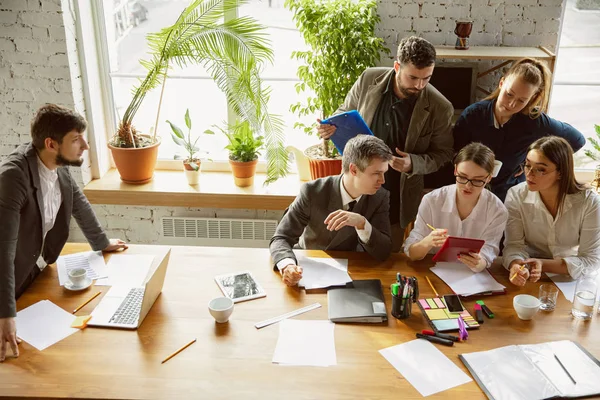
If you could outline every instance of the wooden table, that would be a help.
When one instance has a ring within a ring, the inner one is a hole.
[[[77,398],[262,399],[351,399],[423,398],[380,354],[378,350],[415,339],[415,332],[429,327],[415,305],[410,319],[400,321],[391,317],[385,325],[335,325],[335,340],[338,365],[329,368],[280,366],[271,363],[278,336],[278,324],[258,330],[253,327],[255,323],[319,301],[324,307],[301,315],[298,319],[327,320],[327,297],[325,293],[307,294],[302,290],[284,287],[278,273],[272,271],[268,251],[264,249],[173,247],[163,292],[138,331],[89,328],[74,334],[41,352],[24,343],[20,345],[21,356],[17,359],[10,358],[0,365],[0,396],[11,397]],[[587,322],[576,321],[570,315],[571,304],[560,293],[556,311],[546,314],[540,313],[531,321],[519,321],[512,307],[512,298],[519,293],[537,294],[539,282],[520,289],[509,284],[506,271],[499,268],[494,272],[497,279],[508,287],[508,295],[486,297],[485,301],[497,316],[491,320],[487,319],[479,331],[471,331],[468,341],[450,347],[435,345],[458,366],[467,371],[457,357],[462,353],[492,349],[500,346],[568,339],[577,341],[595,356],[600,356],[600,331],[597,318]],[[365,254],[331,252],[330,256],[349,258],[350,272],[353,279],[380,278],[385,285],[390,285],[398,271],[419,277],[422,297],[432,297],[433,293],[423,277],[427,274],[440,294],[449,292],[448,287],[428,270],[431,261],[408,262],[404,256],[396,255],[386,262],[378,263]],[[213,279],[216,274],[251,269],[267,292],[268,297],[237,304],[229,324],[216,324],[207,311],[208,300],[221,294]],[[20,310],[42,299],[48,299],[66,310],[72,310],[97,290],[92,288],[82,293],[69,292],[58,286],[56,267],[49,266],[16,304]],[[474,381],[430,397],[439,398],[484,399],[484,395]],[[196,343],[163,365],[160,360],[193,338],[199,339]],[[128,252],[150,253],[157,248],[153,246],[133,246]],[[87,250],[88,245],[68,244],[65,253]],[[77,314],[89,314],[99,301],[95,300]],[[390,293],[385,290],[388,315],[391,307]],[[469,310],[473,309],[473,300],[463,302]],[[308,255],[327,256],[324,252],[312,251]]]

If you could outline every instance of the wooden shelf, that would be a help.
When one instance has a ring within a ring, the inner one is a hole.
[[[182,171],[155,171],[154,179],[148,183],[140,185],[127,184],[122,182],[117,171],[113,169],[100,179],[92,180],[84,189],[84,193],[92,204],[132,205],[145,206],[169,206],[250,209],[285,210],[291,203],[299,192],[302,183],[295,174],[279,180],[268,186],[263,185],[266,175],[261,173],[256,174],[254,186],[245,188],[240,188],[234,185],[232,173],[228,172],[201,172],[199,185],[189,186]]]
[[[555,55],[548,50],[542,47],[520,47],[498,46],[472,46],[467,50],[458,50],[450,46],[436,46],[436,57],[441,59],[445,58],[468,59],[495,60],[517,60],[525,57],[549,60],[553,60]]]

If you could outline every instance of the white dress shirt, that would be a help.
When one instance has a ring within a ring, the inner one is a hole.
[[[432,230],[426,225],[429,224],[438,229],[446,229],[449,236],[472,238],[486,240],[480,252],[481,257],[486,261],[486,267],[490,266],[499,253],[499,246],[508,216],[507,210],[499,198],[487,189],[483,189],[475,206],[469,216],[462,221],[459,215],[456,203],[456,183],[435,190],[425,195],[420,204],[414,227],[404,245],[404,251],[408,256],[410,246],[420,241],[430,234]],[[428,254],[435,254],[440,247],[433,247]]]
[[[342,209],[346,211],[349,209],[349,205],[352,201],[359,202],[363,195],[354,198],[348,193],[344,186],[342,177],[340,180],[340,191],[342,199]],[[366,244],[370,239],[372,231],[372,226],[365,217],[365,225],[363,229],[355,228],[358,235],[360,241]],[[286,258],[281,260],[277,264],[277,268],[281,271],[285,267],[290,264],[295,265],[297,262],[290,258]]]
[[[509,217],[506,229],[505,246],[503,252],[503,264],[507,268],[513,260],[530,258],[551,259],[563,259],[567,266],[570,276],[576,280],[584,267],[597,268],[600,264],[600,197],[591,190],[585,190],[575,194],[566,195],[563,206],[554,219],[542,201],[539,192],[529,191],[526,182],[509,189],[505,203],[509,213]]]
[[[38,168],[43,201],[44,219],[43,238],[51,230],[54,225],[58,212],[62,202],[62,197],[56,169],[52,170],[48,169],[38,156]]]

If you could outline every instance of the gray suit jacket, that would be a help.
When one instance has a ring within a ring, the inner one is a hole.
[[[70,221],[72,214],[94,250],[101,250],[108,246],[109,240],[103,231],[89,203],[70,174],[67,167],[59,167],[57,171],[62,197],[62,202],[53,227],[47,234],[43,250],[43,221],[44,209],[37,162],[38,157],[37,152],[31,144],[21,146],[8,156],[4,163],[0,166],[0,220],[2,224],[0,231],[0,318],[16,316],[15,290],[20,287],[37,266],[36,262],[41,252],[45,261],[49,264],[55,262],[68,238]]]
[[[405,228],[416,217],[423,187],[423,175],[437,171],[443,164],[451,160],[453,153],[453,138],[451,130],[451,120],[454,110],[452,104],[429,83],[420,94],[416,102],[409,126],[403,151],[411,155],[412,170],[410,174],[402,174],[400,183],[401,199],[401,204],[390,205],[394,207],[400,207],[400,225]],[[351,110],[357,110],[370,127],[387,83],[394,69],[389,68],[377,67],[366,69],[354,85],[348,94],[343,105],[335,112],[337,114]]]
[[[353,212],[363,215],[372,225],[372,233],[368,244],[361,243],[355,228],[346,226],[336,232],[327,231],[324,221],[331,212],[342,208],[342,199],[340,191],[340,182],[342,175],[322,178],[305,183],[302,187],[300,193],[284,214],[270,243],[270,252],[276,266],[281,259],[290,258],[297,260],[291,248],[297,244],[304,249],[355,251],[363,249],[378,260],[386,260],[391,252],[391,244],[389,214],[389,192],[383,188],[379,189],[374,195],[363,195],[354,207]]]

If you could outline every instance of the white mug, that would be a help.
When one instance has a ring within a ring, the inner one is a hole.
[[[74,287],[77,287],[83,285],[87,277],[87,273],[86,269],[82,268],[75,268],[70,270],[69,270],[67,274],[70,281]]]
[[[538,311],[540,307],[541,303],[539,299],[533,296],[525,294],[521,294],[514,297],[513,302],[513,306],[516,312],[518,317],[522,320],[531,320]]]
[[[210,313],[214,318],[217,323],[223,323],[227,322],[233,311],[234,304],[233,300],[227,297],[220,297],[212,299],[209,303],[208,308]]]

